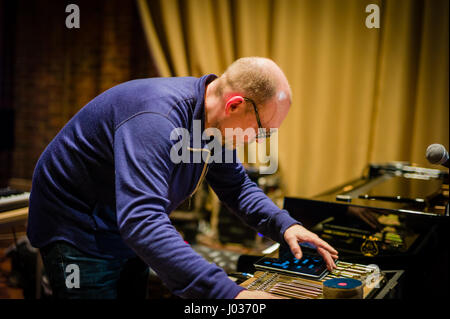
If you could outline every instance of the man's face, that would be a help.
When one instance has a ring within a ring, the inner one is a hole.
[[[251,101],[242,101],[242,102],[232,106],[227,110],[224,119],[219,122],[217,127],[220,131],[222,135],[222,143],[228,148],[234,149],[239,145],[244,145],[255,141],[258,130],[258,124],[256,114]],[[289,111],[290,105],[290,99],[287,90],[282,90],[263,105],[256,105],[257,110],[262,127],[269,133],[271,129],[278,129]],[[258,142],[262,142],[264,139],[258,139]]]

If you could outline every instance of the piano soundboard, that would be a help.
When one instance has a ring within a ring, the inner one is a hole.
[[[323,299],[323,282],[329,279],[338,278],[350,278],[357,279],[363,282],[363,299],[369,299],[376,289],[381,287],[386,281],[384,272],[382,272],[374,265],[369,265],[337,261],[337,268],[330,273],[320,279],[312,279],[299,276],[293,276],[271,271],[256,271],[253,277],[240,284],[241,286],[250,290],[264,291],[288,299]]]

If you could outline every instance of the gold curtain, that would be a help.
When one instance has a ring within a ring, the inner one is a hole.
[[[283,69],[293,89],[293,105],[278,134],[279,168],[285,183],[287,195],[311,196],[358,176],[369,162],[409,161],[422,166],[437,167],[428,164],[425,158],[426,147],[432,143],[440,143],[449,148],[448,119],[449,44],[448,37],[448,0],[241,0],[136,0],[151,54],[155,58],[161,76],[199,76],[209,73],[221,74],[230,63],[241,56],[262,56],[271,58]],[[380,28],[367,28],[365,22],[367,17],[366,6],[373,3],[380,7]]]

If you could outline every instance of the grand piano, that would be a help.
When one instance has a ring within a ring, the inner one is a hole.
[[[315,232],[339,251],[340,259],[366,264],[376,264],[382,269],[404,270],[401,293],[404,298],[424,298],[448,296],[448,291],[449,211],[449,192],[448,171],[413,166],[406,162],[393,162],[368,165],[361,177],[338,186],[311,198],[297,197],[285,197],[284,207],[295,218],[302,222],[304,226]]]

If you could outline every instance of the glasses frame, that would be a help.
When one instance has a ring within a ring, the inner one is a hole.
[[[267,129],[264,128],[261,123],[258,111],[257,110],[256,104],[252,99],[245,97],[243,97],[244,100],[251,103],[253,106],[258,126],[258,132],[256,136],[256,139],[263,139],[270,138],[271,134],[271,132],[267,133]]]

